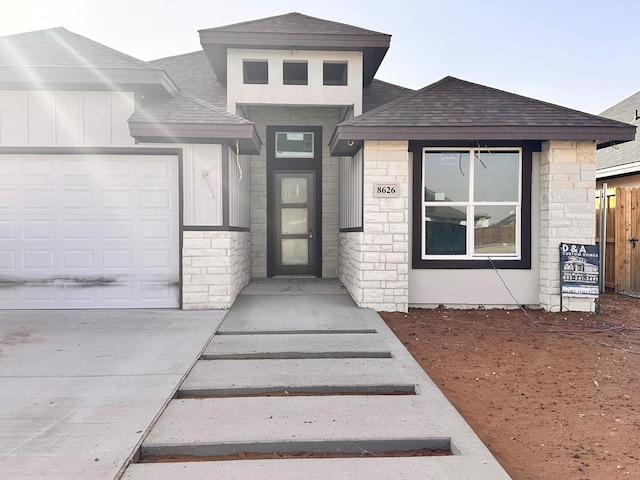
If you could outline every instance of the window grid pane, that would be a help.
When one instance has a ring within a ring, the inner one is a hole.
[[[472,148],[467,150],[461,149],[425,149],[423,159],[423,241],[422,252],[423,258],[441,259],[480,259],[488,257],[520,258],[521,149],[485,150]],[[466,190],[466,199],[460,191],[463,176]],[[457,175],[445,167],[457,165]],[[466,212],[466,218],[462,220],[463,212]],[[450,201],[453,196],[459,201]],[[437,190],[447,190],[450,194]]]

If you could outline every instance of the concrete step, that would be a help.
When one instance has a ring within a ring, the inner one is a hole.
[[[218,334],[276,333],[285,332],[295,333],[326,332],[360,333],[373,332],[383,324],[379,316],[372,310],[357,308],[349,295],[240,295],[219,329]]]
[[[267,335],[253,334],[255,335],[218,335],[214,336],[203,354],[202,359],[262,358],[380,358],[391,357],[387,337],[377,334],[346,334],[324,335],[305,334]]]
[[[133,464],[126,471],[121,480],[208,480],[213,479],[236,480],[256,479],[265,480],[328,480],[353,480],[358,479],[381,480],[510,480],[495,461],[486,462],[478,458],[458,456],[439,457],[383,458],[313,459],[255,460],[156,464]]]
[[[180,388],[179,396],[244,395],[286,391],[290,393],[377,393],[414,392],[414,385],[418,379],[408,373],[401,363],[392,358],[365,358],[335,359],[321,358],[315,359],[222,360],[205,360],[197,362]]]
[[[422,448],[443,448],[449,445],[451,439],[463,434],[469,437],[470,430],[464,422],[460,422],[455,411],[446,412],[437,406],[431,408],[428,400],[419,396],[346,396],[326,397],[309,396],[305,397],[262,397],[182,399],[172,401],[142,444],[141,456],[184,455],[208,456],[233,454],[241,451],[266,452],[283,452],[302,451],[319,446],[320,451],[344,451],[361,452],[368,442],[419,441]],[[455,454],[459,447],[455,443],[450,447]],[[383,449],[395,450],[391,444]]]

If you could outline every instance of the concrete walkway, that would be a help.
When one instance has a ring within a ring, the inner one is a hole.
[[[172,310],[80,310],[76,311],[0,311],[0,478],[4,479],[107,480],[119,477],[151,424],[162,410],[221,322],[226,312],[188,312]]]
[[[204,456],[224,455],[242,452],[346,452],[360,455],[355,458],[240,460],[163,463],[134,463],[125,471],[124,480],[238,479],[427,479],[450,480],[472,479],[505,480],[509,478],[490,453],[375,312],[357,307],[336,281],[286,279],[254,282],[243,292],[197,363],[143,442],[140,453],[143,458],[177,455]],[[422,448],[448,449],[452,455],[421,457],[376,457],[375,452],[412,450]]]

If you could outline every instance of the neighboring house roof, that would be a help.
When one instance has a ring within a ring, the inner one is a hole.
[[[601,149],[597,152],[596,163],[597,168],[596,175],[598,179],[603,178],[640,173],[640,132],[636,131],[636,136],[634,141]],[[637,115],[640,109],[640,93],[639,91],[606,110],[600,114],[604,117],[629,123],[637,126],[640,125],[640,120]]]
[[[253,122],[228,112],[222,108],[214,106],[183,92],[178,92],[175,97],[168,99],[154,99],[147,101],[143,107],[137,109],[129,120],[129,125],[132,136],[141,142],[163,142],[198,143],[205,140],[212,144],[221,141],[239,142],[240,153],[247,154],[259,154],[261,142]]]
[[[592,140],[601,143],[630,141],[636,136],[634,126],[488,87],[450,77],[446,77],[437,82],[338,125],[331,140],[332,154],[347,155],[355,153],[363,140],[433,140],[437,141],[458,140],[511,140],[516,141],[537,140]]]
[[[312,17],[295,12],[287,14],[225,26],[206,29],[199,31],[202,46],[222,84],[226,84],[226,71],[227,67],[226,54],[227,48],[256,48],[260,49],[293,48],[300,50],[338,50],[363,52],[363,81],[365,86],[371,82],[390,45],[390,35],[345,24]]]
[[[144,87],[150,92],[174,94],[177,88],[164,70],[152,66],[142,61],[62,28],[63,27],[61,27],[0,37],[0,84],[6,88],[37,88],[60,85],[71,86],[75,85],[82,86],[98,84],[107,89],[111,89],[135,86]]]
[[[226,89],[218,80],[203,50],[190,53],[160,59],[149,62],[150,65],[166,70],[169,75],[178,85],[181,90],[212,105],[226,109],[227,104]]]

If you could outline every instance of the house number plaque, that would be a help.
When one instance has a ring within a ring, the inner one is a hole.
[[[373,195],[375,197],[399,197],[399,187],[397,183],[377,183],[372,187],[374,188]]]

